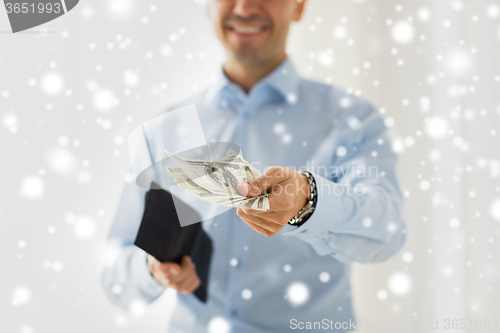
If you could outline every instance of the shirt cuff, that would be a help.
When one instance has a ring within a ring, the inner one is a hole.
[[[326,179],[315,173],[311,172],[315,180],[317,188],[317,202],[315,210],[306,222],[293,230],[283,232],[282,234],[286,236],[293,236],[311,244],[316,251],[321,255],[331,255],[343,262],[348,261],[342,254],[332,251],[332,247],[324,240],[320,236],[329,230],[335,224],[340,213],[343,200],[342,195],[345,190],[344,185],[339,184]]]
[[[138,248],[137,248],[135,252],[132,257],[132,268],[133,280],[137,282],[139,287],[143,292],[152,297],[159,296],[166,288],[155,280],[150,271],[146,260],[147,256],[146,252]]]

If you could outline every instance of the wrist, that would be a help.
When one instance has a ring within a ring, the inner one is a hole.
[[[288,223],[288,224],[296,226],[300,226],[307,221],[314,211],[316,207],[317,199],[317,192],[315,179],[311,173],[306,171],[300,172],[307,180],[308,196],[307,196],[305,205],[301,209]]]
[[[300,181],[300,188],[299,192],[302,198],[303,206],[305,206],[308,202],[311,194],[311,190],[308,177],[303,172],[299,172],[301,180]]]

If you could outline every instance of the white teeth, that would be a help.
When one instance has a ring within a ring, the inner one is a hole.
[[[250,34],[259,32],[263,29],[261,27],[257,27],[241,26],[236,26],[232,28],[235,32],[245,34]]]

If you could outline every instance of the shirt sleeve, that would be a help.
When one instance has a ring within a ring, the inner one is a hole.
[[[337,137],[331,165],[326,172],[311,170],[317,184],[317,206],[310,218],[303,224],[293,230],[284,232],[283,235],[296,237],[308,243],[321,255],[330,255],[341,262],[372,262],[383,261],[397,252],[404,244],[406,237],[406,231],[401,212],[403,201],[395,172],[397,155],[392,148],[386,125],[377,110],[370,106],[363,109],[356,116],[351,113],[346,114],[339,122]]]
[[[154,279],[149,270],[146,259],[146,253],[141,249],[133,245],[143,214],[145,203],[145,195],[147,190],[139,187],[133,183],[127,183],[124,188],[107,241],[107,258],[106,266],[102,273],[101,282],[106,294],[112,303],[126,309],[142,304],[149,304],[158,298],[166,289]]]

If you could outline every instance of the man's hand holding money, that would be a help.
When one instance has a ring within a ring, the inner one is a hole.
[[[269,199],[270,210],[266,211],[238,208],[236,213],[246,224],[259,233],[265,236],[269,237],[280,231],[288,222],[288,221],[298,213],[307,202],[309,194],[308,180],[304,175],[288,167],[280,167],[277,166],[267,169],[265,173],[255,179],[240,183],[237,187],[238,192],[248,197],[254,197],[259,195],[266,191],[270,192]]]

